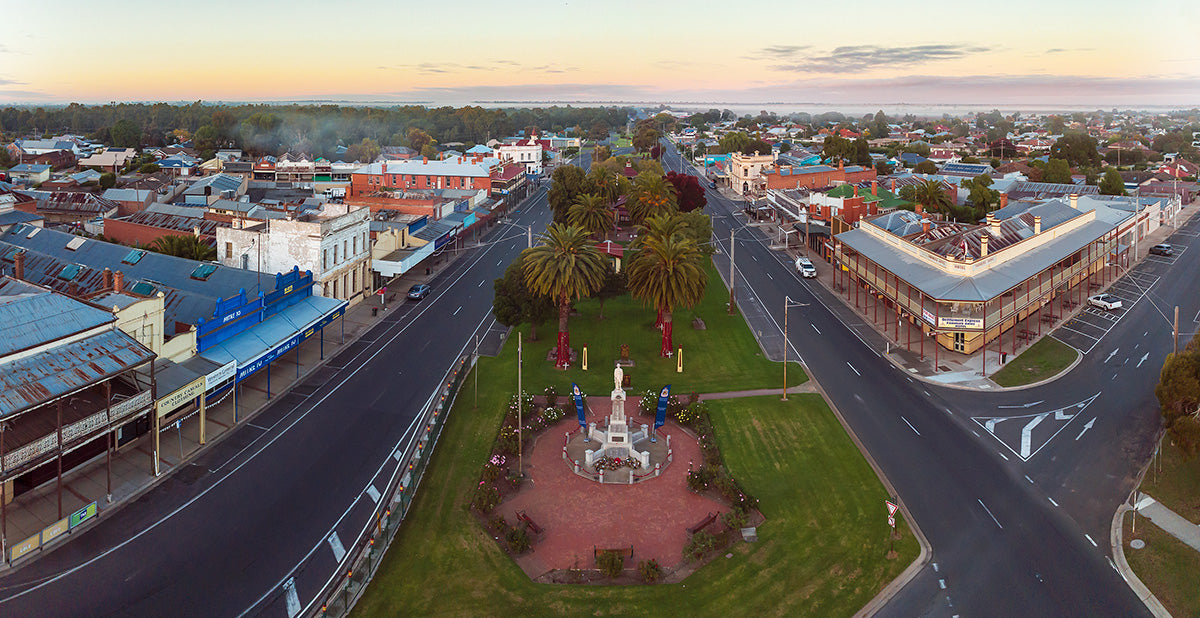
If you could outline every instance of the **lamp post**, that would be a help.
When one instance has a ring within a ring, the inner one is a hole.
[[[806,303],[799,303],[794,301],[785,295],[784,304],[784,324],[783,333],[784,337],[783,346],[783,391],[782,400],[787,402],[787,352],[790,344],[788,336],[788,309],[792,307],[803,307],[809,305]]]

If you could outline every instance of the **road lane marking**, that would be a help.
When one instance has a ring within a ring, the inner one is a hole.
[[[946,584],[944,579],[939,579],[939,585],[940,589],[946,589]]]
[[[901,418],[919,437],[921,435],[919,431],[917,431],[913,425],[905,418],[902,415]]]
[[[374,503],[375,502],[377,505],[381,497],[381,493],[377,490],[373,484],[367,487],[367,493]]]
[[[336,561],[339,565],[346,554],[346,552],[343,545],[340,540],[336,531],[334,531],[327,539],[328,542],[335,557],[335,563]]]
[[[1032,434],[1033,429],[1045,419],[1047,415],[1043,414],[1036,417],[1026,424],[1022,430],[1021,439],[1021,451],[1020,456],[1026,460],[1030,457]]]
[[[765,272],[765,273],[769,279],[773,280],[773,276],[769,273],[771,272]]]
[[[487,281],[485,280],[481,280],[477,287],[482,287],[482,285]]]
[[[988,508],[982,501],[981,499],[977,499],[977,501],[983,508],[987,513],[993,520],[999,528],[1003,529],[1003,527]]]
[[[924,393],[926,397],[931,397],[931,395],[928,390],[923,390]]]
[[[452,315],[456,315],[461,311],[462,307],[463,306],[459,306]]]
[[[1001,457],[1007,461],[1009,461],[1009,460],[1005,454],[1004,456],[1004,453],[1000,451],[998,451],[998,453]]]
[[[860,377],[861,377],[861,373],[856,369],[847,361],[847,363],[846,363],[854,373]]]
[[[1116,355],[1119,350],[1119,348],[1117,348],[1113,350],[1103,362],[1106,363],[1110,360]]]
[[[817,327],[813,324],[810,323],[810,325],[818,334],[822,334],[821,333]]]
[[[1047,499],[1056,507],[1059,507],[1059,504],[1052,498],[1048,496],[1047,495]]]
[[[299,613],[301,608],[297,592],[296,593],[295,582],[294,577],[289,579],[284,585],[284,589],[286,594],[286,607],[289,618],[294,618]]]
[[[1092,539],[1089,535],[1085,533],[1085,537],[1088,541],[1092,543],[1094,547],[1098,547],[1098,545],[1095,540]]]
[[[1139,361],[1136,366],[1135,368],[1140,368],[1141,365],[1148,359],[1149,353],[1146,353]]]
[[[1034,482],[1028,475],[1024,475],[1024,477],[1029,483],[1033,484]]]
[[[1094,424],[1096,419],[1095,417],[1084,425],[1083,429],[1077,436],[1075,440],[1078,441]]]

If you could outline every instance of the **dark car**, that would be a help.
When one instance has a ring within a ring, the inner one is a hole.
[[[1153,246],[1149,249],[1149,253],[1153,255],[1168,256],[1173,255],[1173,247],[1169,244],[1158,244]]]
[[[426,284],[418,284],[411,287],[408,293],[408,299],[420,300],[426,297],[430,290],[430,286]]]
[[[713,189],[717,188],[715,187],[717,186],[715,181],[710,180],[709,183],[709,188]]]

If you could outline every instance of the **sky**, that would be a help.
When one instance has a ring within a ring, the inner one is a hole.
[[[1140,105],[1188,108],[1200,105],[1200,46],[1195,43],[1200,4],[1192,1],[1008,0],[1001,2],[820,2],[760,0],[754,3],[640,0],[503,2],[472,0],[236,1],[178,2],[66,0],[39,2],[0,0],[5,27],[0,42],[0,104],[132,101],[279,101],[315,99],[412,102],[457,105],[505,101],[917,104],[1132,107]]]

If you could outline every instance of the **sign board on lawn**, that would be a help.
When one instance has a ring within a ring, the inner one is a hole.
[[[889,501],[885,501],[886,506],[888,511],[888,522],[890,527],[895,527],[895,522],[894,515],[898,509],[898,505]]]

